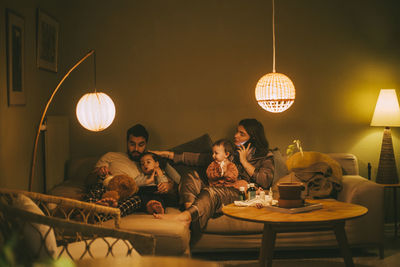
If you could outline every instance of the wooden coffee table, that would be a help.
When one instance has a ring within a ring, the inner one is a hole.
[[[284,232],[307,232],[333,230],[335,234],[346,266],[354,266],[349,245],[347,239],[346,233],[344,228],[346,220],[357,218],[366,214],[369,210],[362,206],[354,204],[341,202],[333,200],[306,200],[312,203],[322,203],[324,208],[308,212],[291,214],[272,211],[265,208],[258,209],[254,207],[239,207],[232,204],[223,207],[222,211],[226,215],[233,218],[247,221],[264,223],[263,237],[259,260],[261,266],[272,266],[273,251],[275,244],[276,234]]]

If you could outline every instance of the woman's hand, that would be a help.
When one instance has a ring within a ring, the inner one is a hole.
[[[246,147],[242,145],[240,145],[238,149],[239,157],[241,164],[243,165],[247,163],[247,157],[249,153],[250,149],[250,144],[251,146],[250,142]]]
[[[238,148],[239,158],[241,164],[244,168],[250,177],[253,176],[255,169],[255,168],[252,164],[248,162],[247,158],[250,152],[250,148],[251,144],[248,144],[246,148],[242,145]]]
[[[174,152],[170,151],[157,151],[149,150],[149,152],[153,153],[159,156],[170,159],[172,160],[174,157]]]

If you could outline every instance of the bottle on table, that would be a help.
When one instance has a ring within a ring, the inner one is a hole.
[[[256,196],[256,190],[255,185],[254,183],[250,183],[249,186],[247,194],[248,194],[248,200],[254,199]]]
[[[246,199],[245,187],[240,187],[239,190],[240,190],[239,195],[239,200],[241,201],[245,201]]]

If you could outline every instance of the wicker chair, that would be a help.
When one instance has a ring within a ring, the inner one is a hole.
[[[65,198],[30,192],[5,189],[0,189],[0,229],[2,236],[2,246],[0,250],[4,256],[6,250],[11,248],[14,254],[13,259],[8,259],[13,264],[29,265],[33,262],[48,259],[58,259],[66,257],[75,260],[90,258],[99,258],[113,256],[129,256],[154,255],[155,249],[155,239],[152,235],[119,230],[120,209],[105,207],[98,205]],[[111,228],[101,225],[105,217],[114,217],[115,227]]]

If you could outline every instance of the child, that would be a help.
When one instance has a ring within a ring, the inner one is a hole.
[[[146,152],[141,155],[140,160],[140,165],[144,175],[141,175],[136,178],[136,182],[139,187],[139,194],[142,200],[142,206],[147,212],[151,214],[155,213],[160,214],[164,214],[165,202],[163,195],[157,192],[158,190],[157,184],[168,182],[168,178],[160,168],[159,157],[155,154],[150,152]]]
[[[238,175],[238,170],[235,164],[232,161],[235,150],[235,147],[231,141],[224,139],[222,139],[215,142],[212,147],[213,152],[212,156],[214,160],[207,168],[206,172],[210,186],[232,186],[237,181]]]

